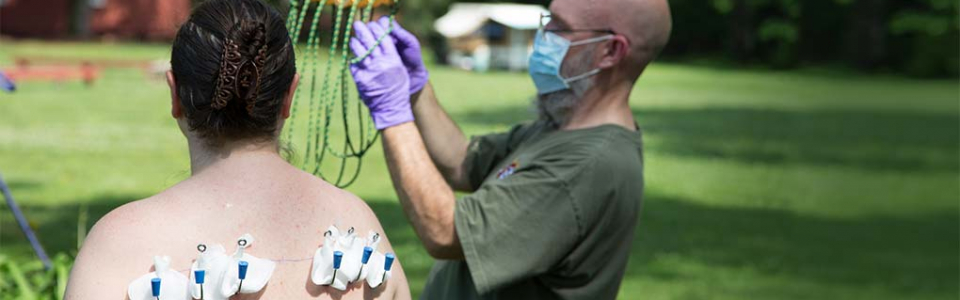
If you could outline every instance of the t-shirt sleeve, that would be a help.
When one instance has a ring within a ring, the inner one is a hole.
[[[458,200],[455,213],[455,226],[471,276],[479,293],[483,294],[517,281],[547,272],[561,260],[575,244],[581,231],[579,216],[569,194],[566,184],[545,169],[533,167],[519,170],[504,179],[488,182],[474,193]]]
[[[464,171],[472,188],[475,189],[481,185],[486,177],[497,167],[498,163],[511,153],[520,142],[529,135],[537,124],[531,124],[529,125],[517,125],[513,127],[507,132],[476,136],[471,139],[464,165]]]

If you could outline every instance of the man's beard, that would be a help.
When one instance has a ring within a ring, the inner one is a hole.
[[[582,97],[589,89],[593,87],[594,81],[592,77],[590,77],[574,81],[569,83],[570,88],[538,96],[535,104],[540,120],[549,122],[558,127],[567,123],[573,111],[581,102]],[[572,72],[566,72],[578,75],[588,72],[592,64],[593,48],[582,52],[574,58],[564,64]]]

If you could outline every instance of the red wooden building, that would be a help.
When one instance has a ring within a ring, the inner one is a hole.
[[[13,37],[36,38],[101,37],[113,37],[127,39],[168,40],[175,36],[178,26],[188,18],[191,7],[191,0],[0,0],[0,34]]]

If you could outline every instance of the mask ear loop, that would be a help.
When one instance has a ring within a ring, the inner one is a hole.
[[[570,43],[570,47],[600,42],[613,39],[615,35],[607,35],[605,36],[597,37]],[[599,73],[602,70],[598,68],[585,73],[568,78],[564,79],[564,82],[568,84],[571,82],[578,81],[586,78],[591,77]]]
[[[597,74],[602,70],[598,69],[595,69],[588,72],[575,76],[565,79],[564,80],[565,83],[568,83],[584,79],[593,76]]]
[[[606,35],[604,36],[596,37],[582,40],[570,43],[570,46],[577,46],[587,44],[595,43],[612,39],[614,38],[614,35]]]

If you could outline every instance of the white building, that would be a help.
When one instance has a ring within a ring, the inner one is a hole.
[[[517,71],[526,69],[534,38],[539,25],[541,14],[549,12],[543,7],[538,5],[506,4],[457,3],[453,5],[448,13],[437,20],[434,25],[435,29],[446,38],[449,48],[447,60],[452,65],[471,70],[484,71],[491,69],[503,69]]]

